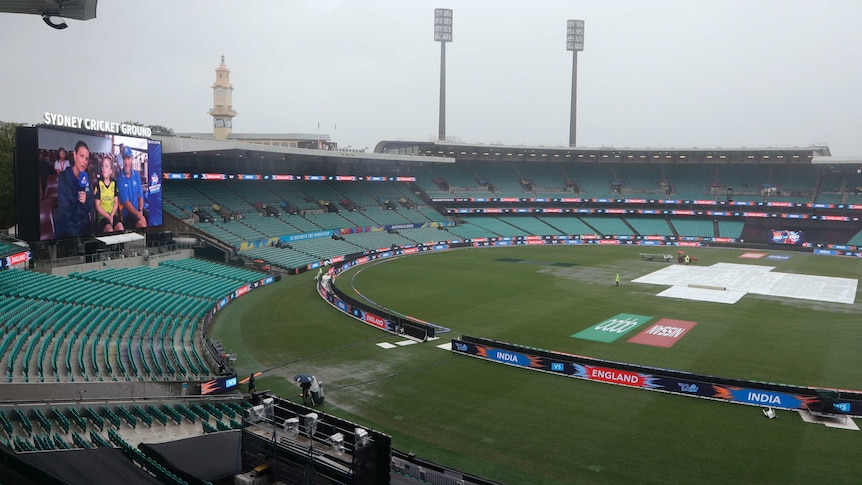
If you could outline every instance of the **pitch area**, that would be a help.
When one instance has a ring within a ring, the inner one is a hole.
[[[851,451],[859,446],[858,433],[805,424],[794,413],[780,412],[778,420],[766,420],[758,408],[706,401],[574,380],[461,357],[437,348],[438,341],[384,350],[375,344],[399,340],[337,313],[316,296],[311,275],[305,274],[259,290],[229,305],[218,318],[213,335],[238,354],[240,371],[267,370],[257,385],[290,397],[298,392],[287,379],[294,373],[312,371],[326,384],[327,401],[323,408],[393,435],[394,447],[505,483],[797,482],[827,474],[833,480],[852,482],[862,471]],[[367,297],[397,311],[452,328],[454,333],[488,337],[551,350],[694,372],[803,385],[859,389],[862,354],[857,351],[862,306],[750,294],[732,304],[657,297],[663,286],[631,282],[669,263],[639,260],[637,248],[577,247],[520,248],[465,250],[409,257],[355,269],[341,276],[336,285],[349,291],[352,284]],[[707,266],[721,262],[771,266],[782,273],[857,278],[859,261],[790,253],[788,259],[739,259],[743,251],[695,248],[696,266]],[[647,316],[653,319],[610,343],[571,336],[620,314]],[[671,348],[628,342],[636,333],[658,320],[696,322]],[[618,272],[622,285],[613,284]]]

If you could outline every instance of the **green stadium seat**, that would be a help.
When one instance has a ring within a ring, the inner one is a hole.
[[[70,432],[71,424],[69,421],[58,408],[52,408],[52,413],[57,423],[64,431],[67,435]]]
[[[94,430],[90,430],[90,438],[92,443],[101,448],[111,448],[112,446],[108,441],[104,439],[101,435]]]
[[[7,435],[12,436],[12,421],[9,421],[9,418],[3,410],[0,410],[0,424],[6,432]]]
[[[95,409],[91,407],[87,407],[86,412],[89,418],[93,423],[100,431],[104,431],[104,420],[98,413]]]
[[[141,421],[149,427],[152,427],[152,423],[153,421],[151,416],[142,408],[138,404],[133,407],[133,412],[137,417],[141,419]]]
[[[154,405],[149,404],[146,409],[149,415],[159,422],[164,426],[167,425],[168,416]]]
[[[102,407],[102,413],[104,416],[115,428],[119,428],[121,425],[121,421],[118,415],[111,410],[111,409],[107,407]]]
[[[221,420],[224,414],[216,408],[213,404],[209,402],[205,402],[202,407],[211,415],[217,420]]]
[[[202,422],[203,421],[209,422],[210,414],[205,410],[197,403],[191,403],[190,408],[194,414],[201,418]]]
[[[120,406],[118,410],[119,415],[128,423],[130,427],[135,428],[137,424],[137,420],[133,414],[124,407]]]
[[[203,430],[203,432],[208,434],[209,433],[217,432],[219,430],[218,429],[206,421],[202,420],[201,422]]]
[[[196,423],[196,414],[183,403],[177,403],[176,408],[180,414],[181,414],[192,423]]]
[[[79,448],[87,449],[91,449],[92,445],[82,436],[75,431],[72,431],[72,440],[75,445]]]
[[[83,431],[87,431],[87,426],[86,421],[80,414],[77,408],[69,407],[69,413],[72,417],[72,421]]]
[[[56,432],[53,436],[53,442],[57,449],[70,449],[70,448],[69,444],[58,434]]]
[[[34,408],[33,412],[42,427],[43,431],[50,434],[51,430],[51,426],[50,422],[47,417],[44,413],[40,408]]]
[[[16,415],[22,427],[29,437],[31,436],[33,431],[31,422],[27,415],[20,409],[16,409]]]
[[[170,404],[165,403],[162,405],[163,409],[163,413],[176,423],[179,426],[182,422],[182,415],[175,410]]]

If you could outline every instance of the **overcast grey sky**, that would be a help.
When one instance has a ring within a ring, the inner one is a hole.
[[[318,132],[330,134],[342,147],[369,148],[382,139],[432,139],[437,134],[440,47],[433,39],[433,9],[439,7],[454,9],[454,42],[447,46],[447,134],[468,142],[544,145],[567,145],[572,54],[565,50],[566,19],[585,19],[585,51],[579,54],[578,145],[587,146],[761,147],[828,143],[836,156],[862,155],[862,1],[734,0],[591,1],[365,0],[319,1],[101,0],[96,20],[71,22],[64,32],[47,28],[38,16],[0,14],[0,121],[39,122],[44,111],[115,121],[133,120],[168,126],[180,132],[211,132],[212,83],[220,55],[224,53],[234,87],[234,132]]]

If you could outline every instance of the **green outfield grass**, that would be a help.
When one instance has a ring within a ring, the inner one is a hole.
[[[779,412],[777,420],[765,420],[759,408],[683,397],[578,380],[482,361],[436,349],[437,341],[382,351],[375,343],[400,340],[338,313],[316,295],[311,274],[303,274],[255,291],[227,306],[217,318],[212,335],[239,356],[239,372],[267,369],[256,385],[297,400],[298,389],[288,381],[293,374],[313,371],[324,383],[327,399],[322,409],[393,435],[393,447],[504,483],[799,483],[827,478],[834,483],[856,483],[862,475],[862,463],[855,458],[862,434],[802,423],[795,413]],[[349,292],[352,284],[370,299],[395,310],[454,329],[452,334],[481,336],[552,350],[707,374],[811,386],[862,389],[861,304],[845,305],[748,295],[734,305],[677,300],[655,297],[664,287],[629,282],[667,264],[639,260],[643,248],[592,247],[526,247],[456,251],[407,257],[354,269],[340,277],[336,285]],[[570,338],[575,333],[620,312],[699,322],[695,328],[670,350],[625,342],[633,333],[610,344]],[[787,261],[738,259],[742,251],[696,248],[690,251],[703,265],[724,262],[776,266],[776,271],[857,278],[862,261],[792,253]],[[615,273],[621,274],[622,286],[612,284]]]

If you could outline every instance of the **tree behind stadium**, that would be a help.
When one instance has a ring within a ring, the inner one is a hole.
[[[16,128],[19,124],[0,122],[0,228],[5,229],[11,227],[15,222],[14,172],[13,169],[13,147],[15,143],[15,134]]]

